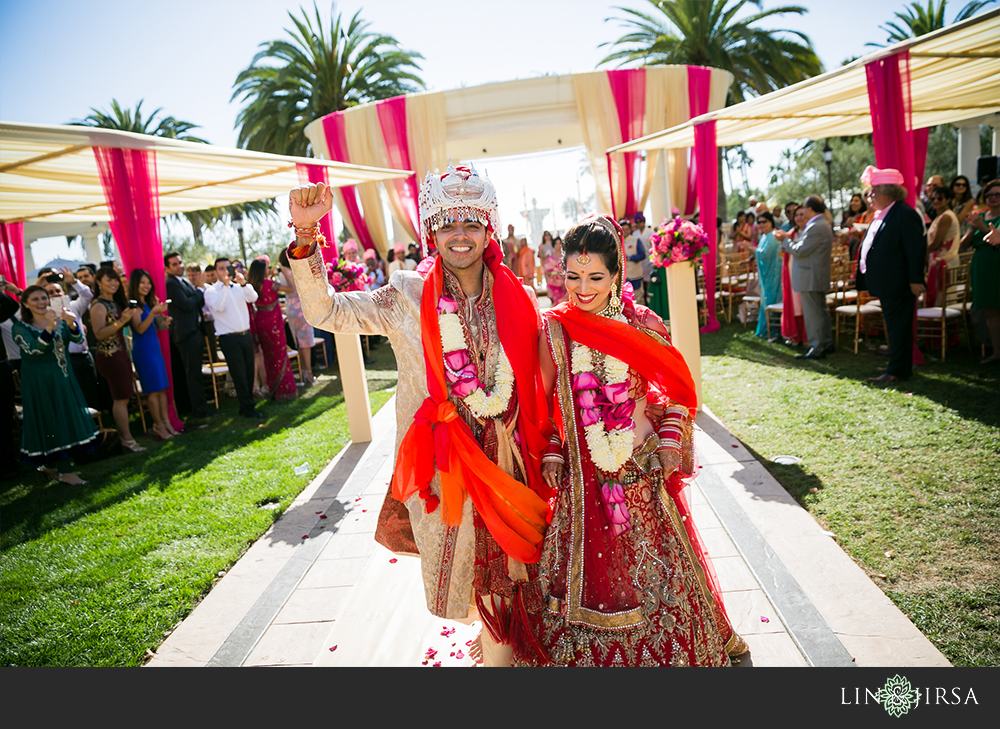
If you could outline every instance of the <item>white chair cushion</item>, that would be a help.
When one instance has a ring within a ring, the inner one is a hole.
[[[938,319],[942,318],[942,307],[931,307],[927,308],[921,308],[917,310],[917,319]],[[951,318],[960,317],[962,314],[961,310],[952,308],[944,308],[944,318]]]

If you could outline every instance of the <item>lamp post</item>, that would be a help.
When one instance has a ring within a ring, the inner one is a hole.
[[[828,174],[828,204],[832,206],[832,149],[829,144],[829,140],[828,138],[822,151],[823,155],[823,159],[826,165]]]
[[[247,265],[246,258],[246,252],[244,236],[244,228],[242,211],[237,210],[232,210],[232,221],[238,235],[241,254],[241,260],[245,266]]]

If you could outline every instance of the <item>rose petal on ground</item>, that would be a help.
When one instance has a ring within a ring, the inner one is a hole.
[[[464,659],[464,654],[460,649],[455,655],[456,658],[460,660]]]
[[[765,616],[760,616],[760,618],[761,622],[765,623],[769,623],[769,618]]]
[[[336,645],[333,646],[328,649],[332,652],[337,650],[338,646]]]
[[[321,516],[320,514],[320,519],[326,519],[328,518],[326,514],[322,514]]]
[[[432,663],[432,667],[441,667],[442,663],[439,661],[438,661],[433,664]]]
[[[303,534],[302,539],[308,539],[309,537],[308,535],[304,535]]]
[[[398,561],[397,558],[390,558],[389,563],[392,564],[396,563]]]

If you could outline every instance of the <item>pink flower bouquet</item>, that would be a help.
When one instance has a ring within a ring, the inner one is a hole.
[[[684,220],[678,216],[667,223],[666,218],[650,237],[650,256],[653,266],[668,267],[674,263],[698,259],[710,252],[708,237],[700,225]]]

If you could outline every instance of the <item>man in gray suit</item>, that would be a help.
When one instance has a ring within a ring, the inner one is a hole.
[[[801,295],[803,313],[810,349],[806,353],[797,355],[797,359],[821,359],[834,352],[831,322],[826,297],[831,281],[831,262],[833,239],[832,227],[825,217],[826,206],[819,196],[808,196],[802,206],[805,224],[797,240],[792,241],[787,233],[775,230],[775,236],[780,240],[782,249],[793,257],[791,265],[791,282],[793,290]]]

